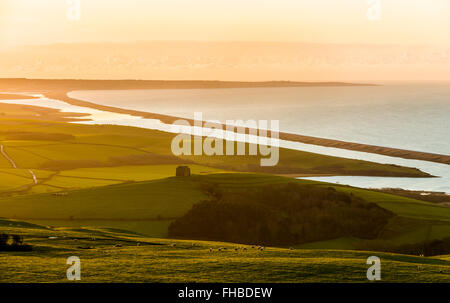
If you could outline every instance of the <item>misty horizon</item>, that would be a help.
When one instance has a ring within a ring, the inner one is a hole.
[[[80,43],[41,45],[21,47],[14,50],[1,52],[0,63],[3,78],[42,78],[89,79],[202,80],[245,81],[306,81],[321,82],[325,81],[348,82],[388,81],[417,82],[440,82],[448,80],[448,70],[450,66],[450,48],[443,47],[421,46],[412,47],[407,46],[305,43],[283,42],[232,42],[216,41],[212,42],[170,41],[147,41],[134,43]]]

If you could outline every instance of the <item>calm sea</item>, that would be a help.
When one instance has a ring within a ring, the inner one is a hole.
[[[195,112],[202,112],[205,120],[218,120],[222,122],[226,120],[250,119],[279,120],[282,131],[325,138],[390,147],[450,155],[450,85],[421,85],[393,85],[358,87],[311,87],[289,88],[261,88],[162,90],[94,91],[78,91],[70,93],[71,97],[85,100],[104,105],[191,118]]]

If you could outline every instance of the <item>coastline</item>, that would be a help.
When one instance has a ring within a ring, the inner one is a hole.
[[[340,184],[345,184],[362,188],[402,188],[409,190],[440,191],[450,193],[448,186],[448,166],[444,164],[426,161],[405,159],[356,151],[281,140],[281,147],[288,150],[296,150],[314,154],[363,161],[385,165],[382,173],[369,168],[362,170],[363,166],[353,167],[351,171],[331,169],[320,170],[302,169],[295,171],[283,169],[276,171],[258,171],[262,173],[275,174],[288,174],[284,177],[296,178]],[[16,92],[26,96],[32,95],[42,98],[43,102],[32,100],[24,100],[24,103],[13,104],[5,104],[3,118],[30,118],[34,121],[36,112],[35,108],[38,103],[60,111],[60,119],[73,117],[73,112],[91,115],[98,111],[88,107],[71,108],[73,105],[60,100],[48,99],[43,96],[43,92],[31,91]],[[155,129],[166,133],[167,125],[159,122],[156,125],[165,125],[165,128],[152,125],[145,127],[145,119],[129,116],[124,120],[129,119],[138,123],[118,123],[117,125],[147,129]],[[85,117],[83,124],[96,124],[95,121],[102,121],[103,116],[95,117],[95,113],[93,117]],[[17,117],[17,110],[9,110],[9,106],[18,106],[21,113],[25,114],[21,117]],[[40,111],[39,120],[54,120]],[[116,124],[107,118],[102,124]],[[415,168],[411,171],[403,170],[405,168]],[[66,122],[80,122],[79,116],[77,121],[63,121]],[[118,120],[122,119],[119,113]],[[111,112],[112,117],[116,114]],[[301,160],[300,162],[308,163]]]
[[[446,155],[423,152],[386,147],[329,139],[282,132],[279,133],[279,138],[283,140],[315,145],[351,150],[401,158],[427,161],[450,165],[450,156]],[[59,92],[43,93],[46,97],[63,101],[76,106],[88,107],[94,109],[136,116],[148,119],[157,119],[166,124],[170,124],[181,118],[173,116],[119,108],[110,106],[101,105],[90,102],[72,98],[67,95],[70,91],[61,91]],[[184,119],[193,125],[194,121],[191,119]]]
[[[147,119],[157,119],[163,123],[170,124],[179,119],[179,117],[102,105],[69,97],[68,93],[75,90],[105,90],[112,89],[117,90],[140,89],[203,89],[226,88],[247,88],[270,87],[308,87],[315,86],[319,87],[334,86],[377,86],[373,84],[359,84],[332,82],[297,82],[285,81],[251,82],[211,81],[175,81],[153,80],[74,80],[30,79],[0,79],[0,90],[21,92],[26,91],[38,91],[46,97],[66,102],[72,105],[140,117]],[[407,159],[421,160],[450,165],[450,155],[439,154],[387,147],[322,138],[283,132],[279,132],[279,139],[326,147],[330,147]],[[193,124],[193,119],[184,119]]]
[[[309,168],[303,168],[294,172],[295,176],[292,175],[293,171],[285,167],[274,171],[260,170],[257,172],[273,174],[289,174],[289,177],[321,177],[344,176],[361,176],[384,177],[423,178],[431,178],[437,176],[437,174],[431,174],[415,167],[415,165],[395,165],[395,163],[384,163],[370,160],[358,159],[353,159],[353,157],[343,157],[339,155],[323,155],[319,152],[309,151],[309,153],[313,158],[315,153],[318,156],[328,156],[340,158],[345,161],[349,160],[354,161],[353,165],[368,163],[370,162],[374,164],[384,165],[384,169],[379,170],[370,166],[365,169],[353,167],[349,170],[323,166],[319,171]],[[95,117],[82,117],[92,111],[96,111],[89,108],[84,108],[85,112],[72,112],[68,103],[51,99],[46,100],[67,104],[69,108],[63,111],[57,108],[37,107],[39,101],[27,100],[23,100],[27,103],[11,104],[7,103],[3,104],[0,101],[0,108],[3,118],[10,119],[18,119],[47,120],[63,122],[80,122],[90,124],[88,121],[95,122]],[[294,151],[297,149],[284,146],[281,151],[290,150]],[[124,127],[141,127],[138,125],[121,125]],[[168,132],[165,130],[156,128],[157,131]],[[239,168],[235,167],[234,170],[243,171]],[[299,152],[305,152],[305,150],[300,149]],[[6,131],[5,136],[10,134]],[[42,94],[38,94],[42,98]],[[141,120],[139,117],[135,119]],[[356,161],[364,161],[359,163]],[[392,166],[397,166],[397,169]],[[14,131],[11,135],[14,135]],[[258,171],[250,170],[254,172]]]

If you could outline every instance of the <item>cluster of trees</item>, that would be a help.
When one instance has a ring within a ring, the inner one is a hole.
[[[0,251],[21,250],[30,250],[31,246],[23,244],[23,237],[19,235],[10,235],[2,233],[1,235],[0,233]]]
[[[169,235],[174,237],[224,241],[249,244],[274,245],[292,245],[341,237],[356,237],[366,239],[375,239],[393,214],[375,204],[367,202],[353,195],[340,192],[330,187],[308,186],[292,183],[281,185],[271,185],[252,191],[236,194],[223,193],[212,185],[204,187],[211,198],[197,204],[184,216],[173,222],[169,228]]]

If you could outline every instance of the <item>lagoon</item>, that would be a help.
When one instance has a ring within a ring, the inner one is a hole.
[[[280,146],[286,148],[334,156],[371,161],[380,163],[393,164],[418,168],[437,177],[435,178],[400,178],[345,176],[317,177],[309,177],[305,179],[344,184],[365,188],[400,188],[412,190],[436,191],[450,193],[450,165],[425,161],[405,159],[368,153],[301,143],[282,140],[280,140]],[[45,107],[59,109],[65,112],[73,112],[90,114],[86,117],[92,121],[82,121],[74,123],[93,124],[111,124],[144,128],[176,133],[181,129],[172,125],[162,123],[161,121],[153,119],[145,119],[131,115],[114,113],[83,107],[71,105],[65,102],[46,98],[41,95],[36,95],[40,99],[8,100],[3,100],[0,102],[16,104],[35,105]],[[182,128],[182,132],[189,133],[193,133],[194,128]],[[444,137],[444,148],[448,142]],[[120,95],[130,91],[121,91]],[[132,96],[136,91],[131,91]]]

